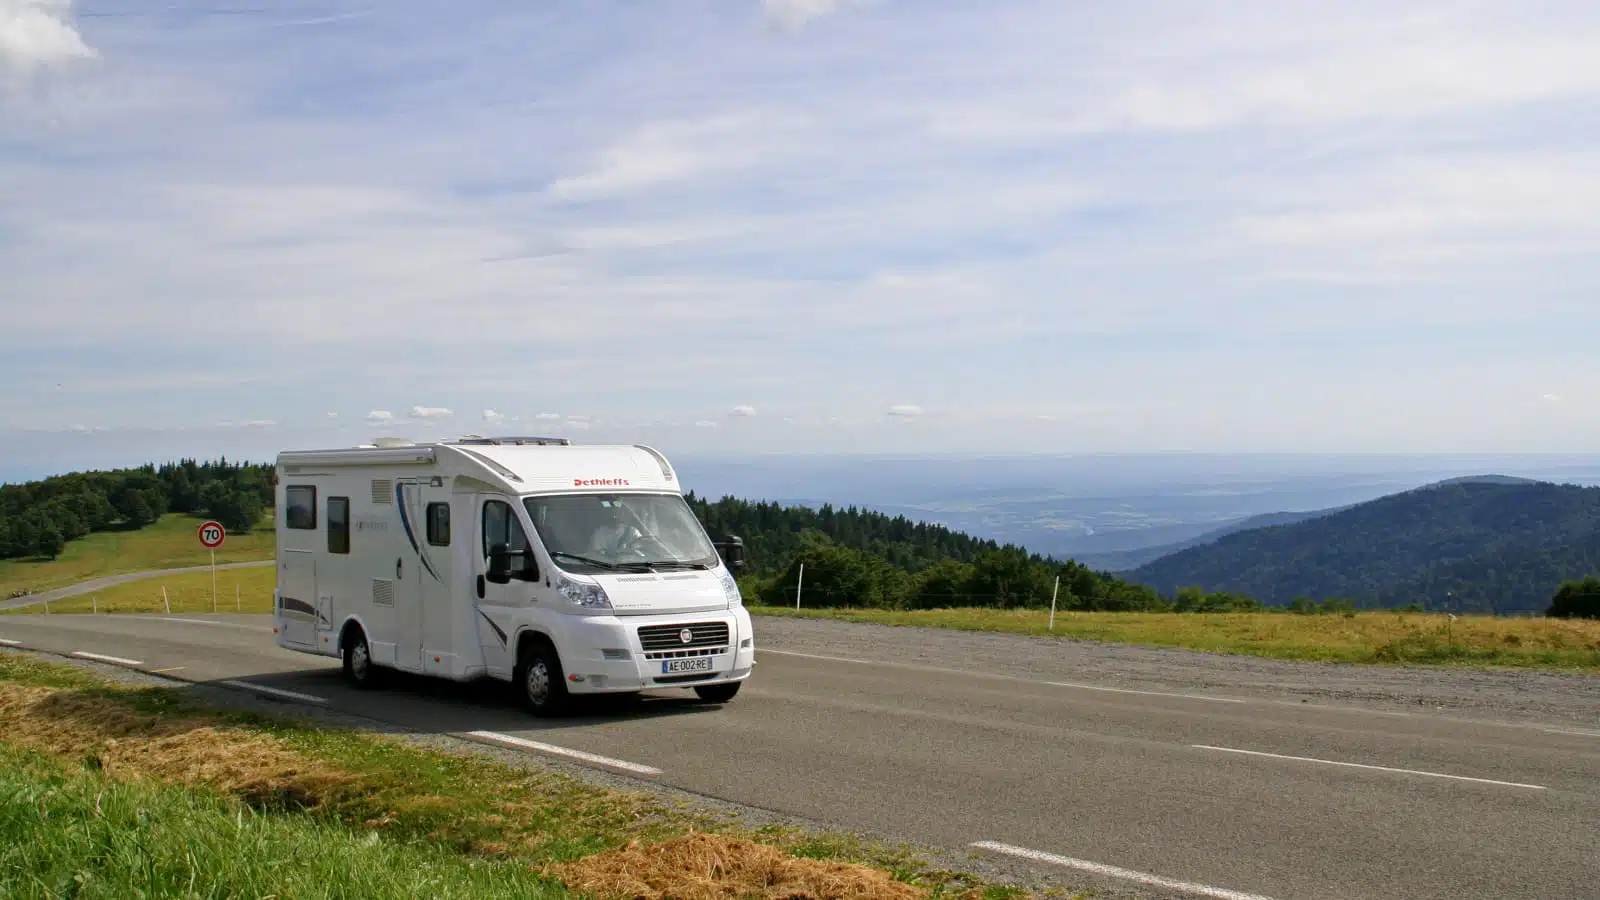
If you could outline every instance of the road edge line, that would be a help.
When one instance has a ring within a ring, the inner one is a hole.
[[[1548,786],[1499,780],[1410,769],[1288,755],[1259,751],[1195,744],[1190,746],[1197,749],[1288,760],[1395,773],[1489,784],[1499,786],[1539,790],[1549,790]]]
[[[217,681],[213,683],[298,701],[325,704],[330,703],[328,699],[298,692],[281,689],[240,680],[229,679]],[[207,682],[194,682],[189,683],[202,685]]]
[[[71,656],[97,661],[135,667],[143,665],[142,661],[76,650],[71,652]]]
[[[532,750],[559,756],[572,758],[639,774],[658,776],[664,774],[661,770],[653,767],[604,756],[491,731],[476,730],[463,733],[465,736],[485,742]]]
[[[1274,898],[1196,883],[1179,881],[1161,876],[1094,862],[1067,857],[991,841],[972,842],[972,847],[1016,858],[1049,864],[1082,872],[1139,883],[1222,900],[1274,900]]]

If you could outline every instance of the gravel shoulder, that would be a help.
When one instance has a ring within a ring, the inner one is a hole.
[[[1600,675],[1528,670],[1390,666],[1270,660],[1258,657],[988,632],[761,616],[756,619],[756,647],[1024,677],[1067,680],[1127,689],[1191,693],[1292,702],[1318,703],[1401,712],[1428,712],[1470,718],[1600,728]]]

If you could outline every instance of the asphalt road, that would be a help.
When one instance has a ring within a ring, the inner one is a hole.
[[[1050,671],[965,669],[975,657],[956,654],[943,663],[862,660],[863,633],[891,659],[920,655],[944,637],[917,631],[865,631],[845,623],[808,623],[788,642],[781,622],[760,621],[757,672],[737,699],[722,708],[695,703],[687,692],[661,692],[638,706],[545,723],[520,712],[504,689],[405,679],[380,692],[356,691],[341,683],[336,662],[277,649],[266,617],[55,616],[0,617],[0,643],[65,654],[83,653],[141,670],[201,682],[236,681],[416,731],[476,735],[478,739],[583,762],[737,803],[938,846],[1012,855],[1081,881],[1085,873],[1133,884],[1156,877],[1183,882],[1197,896],[1286,900],[1589,898],[1596,896],[1596,829],[1600,819],[1600,722],[1474,719],[1288,700],[1241,691],[1134,688],[1085,675],[1069,681]],[[817,652],[828,629],[854,656]]]
[[[211,565],[197,566],[135,572],[101,577],[65,587],[37,593],[14,599],[0,600],[0,610],[19,609],[87,594],[117,585],[158,577],[196,572],[207,572],[211,570]],[[218,564],[216,570],[266,566],[273,565],[275,560],[265,560]]]

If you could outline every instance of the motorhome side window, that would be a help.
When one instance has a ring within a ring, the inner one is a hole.
[[[286,526],[291,529],[315,530],[317,526],[316,499],[316,487],[307,485],[286,486]]]
[[[497,543],[506,543],[512,553],[528,549],[529,544],[520,522],[514,514],[510,505],[502,501],[488,501],[483,507],[483,545],[482,550],[484,557],[488,557],[490,547]]]
[[[335,554],[348,554],[350,550],[349,513],[350,502],[348,497],[329,497],[327,503],[327,536],[328,552]]]
[[[446,547],[450,545],[450,508],[448,503],[442,502],[429,503],[426,512],[426,535],[428,543],[433,546]]]

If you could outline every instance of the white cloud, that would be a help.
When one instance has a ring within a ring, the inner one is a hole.
[[[1547,393],[1543,395],[1543,399],[1548,402],[1554,404],[1558,404],[1563,402],[1563,398],[1561,395],[1553,393]]]
[[[562,419],[561,415],[557,413],[542,412],[537,414],[534,418],[538,421],[544,422],[549,421],[558,421]]]
[[[339,412],[329,412],[326,414],[326,418],[331,420],[339,418]]]
[[[426,407],[420,406],[413,406],[410,412],[410,417],[414,419],[423,420],[436,420],[449,417],[453,414],[451,410],[447,408],[437,407]]]
[[[730,410],[729,415],[733,417],[751,417],[755,416],[757,411],[753,406],[747,405],[739,405]]]
[[[98,58],[98,52],[87,45],[71,20],[71,0],[0,0],[0,68],[8,68],[26,73],[38,68],[56,66],[76,60]]]
[[[922,416],[924,411],[921,406],[910,404],[900,404],[890,407],[887,411],[887,415],[893,417],[912,418]]]
[[[387,410],[371,410],[366,417],[367,421],[371,423],[388,423],[394,421],[394,417],[393,413]]]
[[[715,428],[719,427],[719,423],[714,420],[700,420],[694,423],[696,428]]]
[[[483,410],[482,417],[484,421],[493,424],[502,424],[506,419],[506,415],[491,409],[491,410]]]
[[[863,0],[762,0],[764,18],[770,24],[787,31],[799,30],[811,22],[837,12],[843,8],[850,6],[863,5]]]

